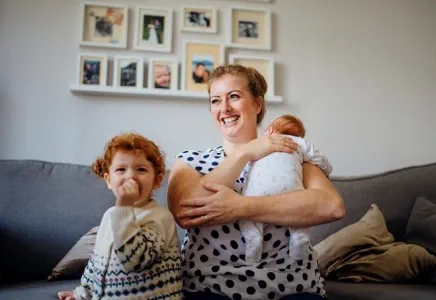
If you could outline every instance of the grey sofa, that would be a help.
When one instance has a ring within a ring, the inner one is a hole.
[[[75,288],[79,280],[47,282],[46,279],[51,270],[83,234],[99,223],[104,211],[113,204],[113,197],[106,185],[95,176],[87,166],[37,161],[15,160],[0,160],[0,299],[56,299],[57,291]],[[436,200],[436,164],[409,168],[375,176],[362,178],[332,179],[345,201],[347,214],[345,218],[337,222],[316,227],[313,234],[314,244],[341,228],[358,220],[367,210],[371,203],[376,203],[384,213],[389,229],[399,241],[404,235],[406,223],[416,197],[424,194],[430,199]],[[360,284],[342,283],[327,281],[325,285],[331,300],[355,299],[414,299],[418,300],[436,299],[436,286],[427,285],[383,284]],[[166,180],[156,195],[158,202],[166,204]],[[179,234],[184,234],[180,229]]]

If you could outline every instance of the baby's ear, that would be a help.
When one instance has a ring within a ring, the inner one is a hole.
[[[111,189],[110,182],[110,175],[108,173],[104,173],[103,177],[107,185],[108,189]]]

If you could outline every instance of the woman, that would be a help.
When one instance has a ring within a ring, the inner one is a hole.
[[[288,253],[289,228],[308,227],[342,218],[344,214],[343,202],[337,191],[318,167],[308,164],[303,165],[304,185],[306,189],[276,196],[244,197],[239,194],[243,186],[249,163],[276,151],[292,153],[298,146],[288,138],[280,135],[274,135],[257,137],[257,127],[261,122],[265,113],[264,95],[267,89],[266,81],[256,70],[238,65],[219,66],[211,75],[208,85],[211,112],[223,140],[222,146],[201,151],[185,151],[181,153],[170,175],[168,191],[168,204],[177,221],[187,232],[183,245],[185,299],[322,299],[325,295],[323,281],[317,268],[316,254],[312,248],[302,260],[292,261]],[[265,223],[263,252],[261,262],[250,264],[245,260],[245,241],[240,233],[238,220],[247,220]]]

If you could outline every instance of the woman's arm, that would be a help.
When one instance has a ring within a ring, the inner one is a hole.
[[[204,187],[205,182],[223,185],[231,189],[244,167],[248,162],[257,160],[273,152],[283,152],[292,153],[297,150],[298,146],[293,140],[281,135],[272,135],[259,137],[244,145],[234,151],[223,160],[214,170],[203,176],[198,172],[179,159],[175,163],[170,174],[168,188],[167,197],[168,207],[173,214],[178,224],[184,228],[188,228],[185,221],[180,219],[179,216],[184,210],[180,205],[180,201],[197,197],[209,196],[215,193]]]
[[[303,178],[305,189],[274,196],[261,196],[245,197],[222,185],[210,184],[204,184],[203,186],[215,193],[209,196],[184,200],[179,205],[186,208],[178,214],[178,218],[189,220],[184,224],[188,227],[202,226],[206,220],[200,216],[208,215],[208,224],[227,224],[237,220],[248,220],[290,227],[308,227],[341,219],[344,215],[345,211],[342,199],[332,184],[317,166],[305,163],[303,167]]]
[[[305,189],[274,196],[254,197],[247,197],[243,211],[242,219],[246,219],[266,223],[274,224],[289,227],[308,227],[339,220],[345,215],[345,210],[342,198],[320,168],[312,164],[303,163],[303,182]]]
[[[208,196],[214,193],[203,187],[204,182],[212,182],[224,185],[231,188],[240,174],[243,168],[248,161],[247,157],[241,152],[237,152],[229,156],[211,172],[203,176],[194,169],[179,159],[176,162],[171,171],[169,179],[167,197],[168,207],[173,214],[177,223],[182,227],[185,228],[183,220],[178,219],[178,215],[182,212],[182,208],[180,205],[180,201],[196,197]]]

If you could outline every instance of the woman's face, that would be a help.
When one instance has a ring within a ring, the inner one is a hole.
[[[256,137],[257,115],[261,109],[259,102],[255,101],[252,94],[248,88],[245,78],[240,77],[227,74],[216,80],[212,84],[210,90],[210,108],[215,121],[218,128],[224,137],[231,141],[238,142],[246,142]]]

